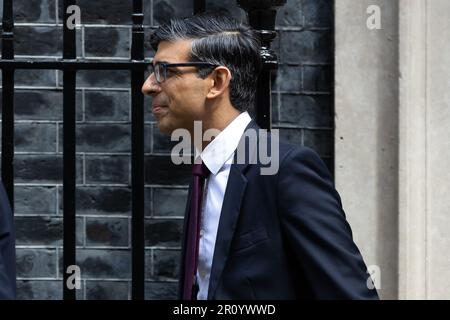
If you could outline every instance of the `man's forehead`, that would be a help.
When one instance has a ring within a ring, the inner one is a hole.
[[[155,63],[160,61],[171,62],[179,62],[188,61],[189,53],[191,49],[192,40],[179,40],[175,41],[162,41],[158,44],[158,48],[154,57],[153,60]]]

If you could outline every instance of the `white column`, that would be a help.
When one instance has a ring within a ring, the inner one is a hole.
[[[400,272],[399,292],[401,299],[450,299],[450,198],[448,194],[450,187],[450,172],[447,168],[450,160],[450,0],[400,0],[400,7],[400,86],[400,163],[400,224],[399,228],[400,242],[399,250]]]
[[[450,0],[360,0],[335,0],[336,38],[335,100],[336,122],[336,185],[341,194],[347,215],[354,232],[354,237],[368,264],[378,265],[381,270],[381,297],[407,299],[450,299],[450,169],[450,52]],[[382,30],[368,30],[365,23],[368,16],[365,11],[370,4],[381,8]]]
[[[428,152],[428,199],[427,203],[429,214],[428,232],[429,236],[428,247],[428,273],[427,298],[432,299],[450,299],[450,158],[450,0],[428,0],[428,31],[427,75],[428,83],[427,94],[429,109],[429,114],[427,118]]]
[[[399,125],[400,129],[399,164],[399,298],[408,299],[426,299],[427,226],[428,222],[427,190],[427,110],[428,106],[426,72],[427,60],[427,9],[426,0],[400,0],[400,33],[399,64],[400,72],[399,91],[400,95],[399,104]]]
[[[354,239],[361,251],[367,265],[374,265],[379,267],[381,274],[381,289],[377,290],[383,299],[396,299],[398,295],[398,104],[398,4],[394,0],[335,0],[335,115],[335,169],[336,187],[342,197],[345,212],[353,231]],[[368,30],[367,19],[371,16],[367,12],[367,8],[372,5],[379,6],[381,15],[381,30]]]

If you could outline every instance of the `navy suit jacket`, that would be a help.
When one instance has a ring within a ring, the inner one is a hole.
[[[13,217],[8,198],[5,191],[2,183],[0,181],[0,299],[15,299],[16,293],[16,270],[15,247],[15,238]]]
[[[287,299],[379,299],[376,290],[368,288],[369,276],[367,268],[359,251],[352,238],[352,232],[346,220],[339,195],[335,189],[329,172],[320,157],[312,150],[308,148],[280,142],[279,147],[279,171],[273,175],[261,175],[260,170],[263,166],[260,161],[251,161],[258,153],[258,147],[252,146],[241,139],[249,153],[244,164],[232,163],[220,217],[209,286],[208,299]],[[180,293],[183,286],[185,237],[182,244],[180,283]],[[259,128],[253,120],[245,130]],[[185,218],[190,204],[188,199]],[[186,236],[186,222],[183,232]]]

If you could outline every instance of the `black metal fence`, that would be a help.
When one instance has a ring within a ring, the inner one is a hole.
[[[76,28],[70,28],[67,22],[70,16],[67,9],[76,4],[76,0],[63,0],[64,19],[63,28],[63,57],[56,61],[46,61],[34,59],[14,59],[14,39],[13,0],[3,0],[2,56],[0,62],[2,74],[2,179],[12,207],[14,202],[14,73],[18,69],[55,69],[63,71],[63,200],[64,207],[63,220],[63,270],[76,263],[76,243],[75,239],[76,213],[75,199],[76,189],[76,76],[77,70],[129,70],[131,74],[131,105],[132,109],[131,120],[132,214],[132,299],[144,299],[145,261],[144,230],[144,115],[143,96],[141,92],[145,70],[151,61],[144,58],[143,0],[133,0],[131,60],[127,61],[99,61],[76,59]],[[241,1],[236,2],[248,12],[249,23],[260,32],[262,43],[261,53],[264,61],[264,67],[259,79],[257,99],[258,108],[256,112],[257,122],[264,128],[270,129],[271,121],[271,71],[277,67],[277,57],[270,49],[270,44],[276,34],[274,30],[277,7],[284,5],[287,0],[263,1]],[[63,298],[75,300],[75,291],[66,285],[69,275],[64,271],[63,282]],[[194,14],[205,10],[205,0],[194,0]]]

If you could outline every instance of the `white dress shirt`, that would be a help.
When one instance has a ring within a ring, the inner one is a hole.
[[[204,192],[199,245],[199,256],[197,272],[197,280],[199,287],[199,291],[197,297],[198,300],[206,300],[208,295],[209,282],[219,221],[226,188],[234,153],[245,130],[251,119],[248,113],[244,112],[237,117],[219,134],[214,138],[200,154],[202,160],[211,173],[205,184]]]

